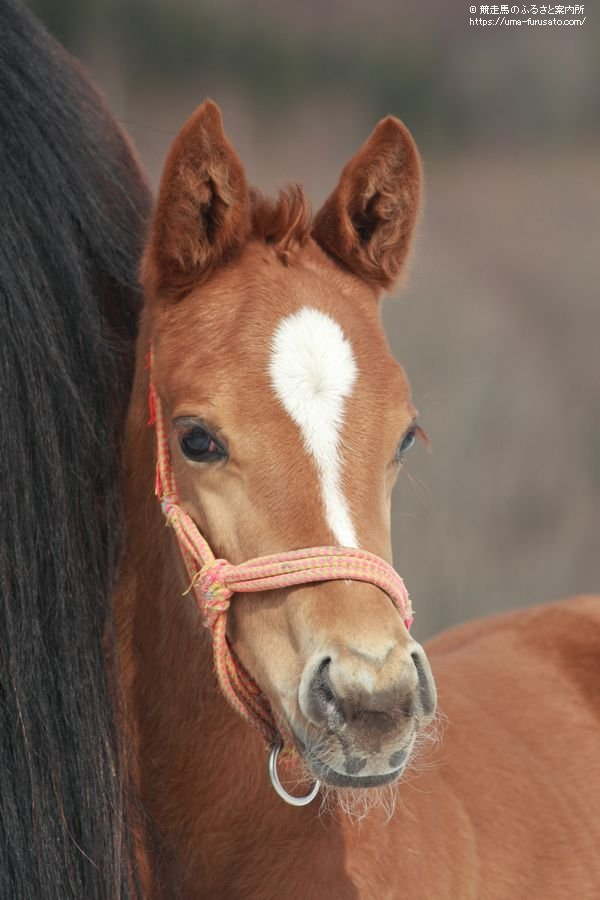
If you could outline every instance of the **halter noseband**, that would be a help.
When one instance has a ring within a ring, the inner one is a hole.
[[[259,731],[270,748],[269,773],[274,787],[280,796],[293,805],[302,805],[312,800],[318,791],[319,782],[305,798],[291,797],[279,783],[276,768],[277,756],[286,739],[291,748],[291,736],[275,720],[268,700],[234,655],[226,637],[227,613],[233,594],[257,592],[316,582],[349,579],[373,584],[386,593],[398,609],[407,628],[411,626],[413,616],[410,600],[402,579],[392,566],[376,555],[361,549],[325,546],[295,550],[259,557],[236,566],[223,559],[217,559],[192,519],[179,504],[179,497],[170,459],[166,429],[159,398],[150,379],[149,393],[150,425],[155,425],[157,453],[155,491],[168,524],[174,529],[182,556],[190,579],[190,586],[185,593],[193,592],[205,626],[212,632],[215,674],[222,693],[236,712]]]

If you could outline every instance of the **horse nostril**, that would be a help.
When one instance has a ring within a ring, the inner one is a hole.
[[[424,649],[420,648],[410,653],[418,676],[418,687],[421,704],[422,709],[426,716],[433,716],[436,708],[437,698],[437,694],[433,677]]]
[[[343,722],[343,716],[340,705],[333,691],[329,677],[330,657],[325,657],[318,666],[313,676],[310,687],[310,705],[311,717],[316,721],[324,724],[330,732],[337,731]]]
[[[318,666],[313,679],[313,688],[320,690],[327,700],[332,699],[333,695],[328,680],[328,670],[331,663],[331,657],[326,657]]]
[[[397,769],[403,764],[407,757],[408,753],[407,749],[404,749],[393,752],[389,758],[389,764],[392,768]]]

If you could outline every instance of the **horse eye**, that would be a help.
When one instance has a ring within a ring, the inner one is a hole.
[[[404,454],[413,447],[416,439],[416,427],[413,427],[406,433],[398,447],[396,453],[396,460],[401,461]]]
[[[193,426],[183,433],[180,438],[180,444],[182,451],[187,458],[193,461],[197,461],[208,462],[225,457],[226,453],[224,449],[207,430],[200,426]]]

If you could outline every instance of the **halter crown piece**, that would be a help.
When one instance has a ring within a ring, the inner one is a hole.
[[[287,737],[288,749],[292,751],[291,736],[275,720],[268,700],[234,655],[226,637],[227,614],[233,594],[259,592],[302,584],[345,579],[371,583],[386,593],[398,609],[406,627],[410,628],[413,618],[410,600],[402,579],[391,565],[376,555],[361,549],[326,546],[294,550],[256,558],[236,566],[223,559],[217,559],[192,519],[179,504],[179,497],[170,459],[167,434],[159,398],[150,379],[149,394],[150,424],[155,426],[157,454],[155,491],[167,522],[174,530],[191,583],[186,593],[193,592],[204,623],[212,635],[214,667],[219,687],[229,703],[240,716],[259,731],[270,748],[269,772],[274,788],[282,798],[293,805],[305,805],[315,797],[319,788],[319,781],[306,797],[299,798],[290,796],[279,782],[276,769],[277,756]],[[151,369],[153,355],[149,353],[149,365]]]

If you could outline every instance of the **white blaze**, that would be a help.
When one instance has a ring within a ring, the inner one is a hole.
[[[344,401],[351,393],[358,372],[351,347],[338,323],[324,313],[310,307],[304,307],[281,320],[273,337],[269,369],[272,385],[282,405],[300,429],[305,447],[315,461],[319,477],[327,525],[341,546],[358,547],[356,534],[342,489],[341,478],[340,434],[344,419]]]

